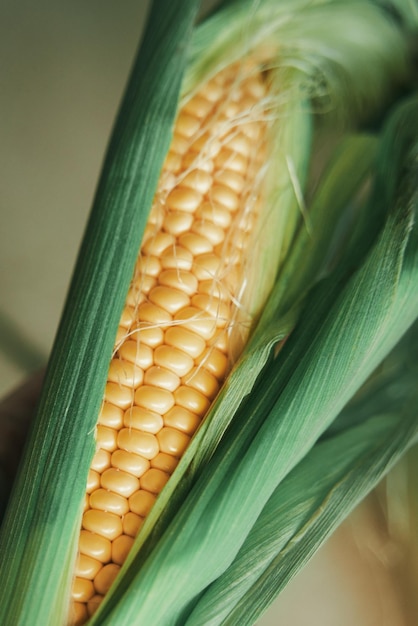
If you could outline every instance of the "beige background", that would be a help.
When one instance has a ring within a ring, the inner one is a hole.
[[[148,3],[140,0],[96,0],[64,2],[21,0],[3,0],[0,6],[0,197],[1,217],[0,240],[0,396],[13,387],[27,374],[14,338],[23,335],[27,340],[27,358],[31,367],[46,358],[51,346],[94,190],[106,143],[134,53]],[[403,626],[404,622],[384,576],[376,565],[387,552],[386,539],[370,533],[375,526],[373,509],[365,508],[358,513],[367,521],[361,533],[353,534],[351,526],[345,526],[286,590],[259,625],[312,626]],[[389,601],[383,609],[382,597]]]

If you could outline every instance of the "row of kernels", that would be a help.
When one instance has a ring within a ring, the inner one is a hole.
[[[199,358],[206,347],[206,343],[203,339],[180,325],[171,327],[165,332],[167,343],[157,346],[154,350],[140,341],[127,341],[119,350],[120,355],[134,364],[140,365],[145,372],[146,379],[145,384],[152,383],[152,378],[148,374],[149,370],[156,372],[154,365],[158,366],[164,370],[169,370],[178,377],[184,376],[193,368],[195,359]],[[200,282],[201,291],[194,296],[192,300],[196,307],[207,311],[213,318],[217,319],[217,324],[222,325],[228,317],[229,306],[221,300],[227,299],[228,294],[216,288],[212,281]],[[115,428],[120,428],[123,420],[123,410],[115,404],[104,403],[99,419],[99,424]],[[195,316],[199,312],[194,308],[191,315],[189,306],[189,318]],[[156,423],[155,428],[157,433],[159,418],[155,416]],[[223,375],[224,368],[221,368],[218,377]],[[144,425],[143,429],[148,430],[149,426]]]

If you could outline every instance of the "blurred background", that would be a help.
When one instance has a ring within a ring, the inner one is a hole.
[[[47,0],[1,0],[0,9],[0,195],[0,397],[10,391],[32,371],[45,363],[51,347],[93,195],[106,145],[143,25],[149,3],[144,0],[94,0],[66,3]],[[372,497],[360,507],[289,586],[259,623],[263,626],[405,626],[400,599],[386,566],[396,560],[396,551],[387,537],[376,498]]]

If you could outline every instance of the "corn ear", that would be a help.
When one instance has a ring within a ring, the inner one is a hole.
[[[402,270],[411,222],[411,214],[391,215],[375,247],[367,249],[351,282],[345,272],[333,274],[308,296],[313,315],[303,314],[302,322],[270,368],[266,368],[264,380],[256,381],[276,341],[287,337],[307,304],[297,292],[281,310],[282,295],[269,306],[269,316],[259,324],[257,341],[251,344],[218,398],[207,423],[180,464],[171,487],[163,493],[113,587],[91,623],[179,622],[200,593],[229,566],[278,483],[305,453],[412,320],[415,301],[407,295]],[[43,400],[1,537],[8,583],[1,587],[0,620],[24,623],[36,612],[41,624],[60,624],[66,612],[85,479],[94,449],[94,429],[117,325],[174,120],[191,27],[199,3],[167,2],[156,4],[110,146],[55,349],[50,362]],[[266,203],[268,217],[282,202],[283,212],[266,226],[274,230],[285,216],[286,227],[279,232],[271,273],[260,291],[263,295],[271,288],[277,262],[286,262],[293,241],[303,233],[304,223],[299,217],[310,148],[312,111],[340,110],[338,103],[350,97],[337,118],[350,119],[349,111],[371,113],[405,68],[406,47],[401,31],[374,4],[359,3],[312,5],[264,2],[255,7],[247,3],[223,3],[224,8],[195,31],[183,92],[184,100],[206,79],[241,57],[242,51],[264,63],[282,89],[273,111],[279,124],[277,146],[272,148],[273,161],[287,164],[286,177],[280,169],[279,184]],[[318,248],[311,246],[309,253],[315,264],[315,275],[302,282],[304,293],[319,276]],[[335,375],[324,357],[342,346]],[[225,535],[226,527],[233,530],[222,553],[210,542]],[[237,520],[235,513],[243,501],[248,503],[248,515]],[[156,607],[150,600],[159,588],[166,602]],[[350,37],[345,20],[361,32],[361,39]],[[362,337],[363,347],[356,355],[347,347]],[[396,312],[400,320],[388,340],[387,330]],[[222,437],[222,442],[206,470],[200,470]],[[363,180],[365,163],[361,163],[352,188]],[[332,228],[322,240],[328,252],[331,244]],[[183,572],[176,585],[172,584],[173,572]],[[242,402],[255,383],[254,394],[247,402]],[[39,575],[38,564],[47,560],[47,566]],[[173,511],[178,514],[171,527],[168,522]],[[339,323],[349,332],[343,339]],[[192,489],[183,505],[180,497]],[[110,301],[106,319],[101,316]],[[202,558],[208,567],[201,573]],[[363,63],[369,53],[371,65]],[[315,384],[313,370],[321,380]],[[371,293],[372,306],[365,306]],[[255,25],[254,33],[244,26]],[[376,280],[386,287],[378,290]]]

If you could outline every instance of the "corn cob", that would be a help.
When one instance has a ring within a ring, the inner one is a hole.
[[[248,335],[252,320],[243,306],[247,258],[261,201],[262,164],[266,153],[266,107],[268,88],[261,70],[254,63],[229,66],[207,82],[180,110],[144,236],[135,271],[120,322],[96,433],[97,449],[89,473],[78,555],[72,592],[71,624],[82,624],[95,612],[122,565],[146,516],[166,483],[211,404]]]

